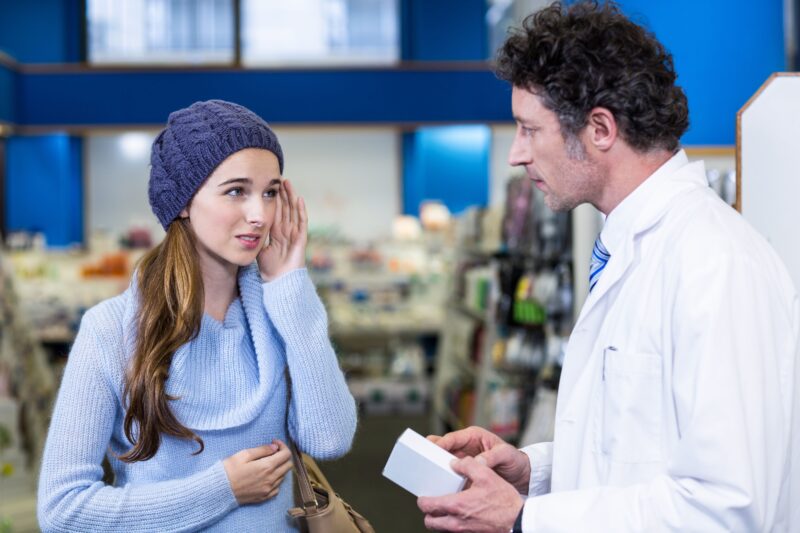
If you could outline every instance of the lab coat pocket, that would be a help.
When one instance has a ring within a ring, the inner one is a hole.
[[[610,460],[617,463],[639,463],[660,461],[663,455],[662,428],[662,374],[661,359],[658,355],[645,353],[626,353],[609,346],[603,352],[602,401],[600,432],[600,452]]]

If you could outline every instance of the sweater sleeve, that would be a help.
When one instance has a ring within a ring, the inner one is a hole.
[[[206,470],[184,478],[144,484],[130,484],[120,487],[108,486],[102,482],[103,471],[101,464],[109,446],[118,406],[115,390],[102,364],[102,352],[109,345],[100,342],[96,326],[87,313],[70,354],[54,410],[43,457],[38,490],[37,512],[40,526],[43,532],[80,531],[188,531],[210,526],[238,505],[221,462],[217,462]]]
[[[357,421],[355,402],[349,391],[328,335],[327,314],[306,269],[298,269],[264,284],[264,304],[270,319],[281,336],[285,346],[287,362],[292,382],[289,428],[292,437],[301,450],[318,459],[334,459],[347,453],[352,443]]]

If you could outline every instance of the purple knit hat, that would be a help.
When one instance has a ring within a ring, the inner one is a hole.
[[[278,158],[281,174],[284,166],[282,149],[276,136],[267,123],[253,112],[237,104],[220,100],[200,101],[170,114],[165,128],[156,138],[152,146],[151,157],[151,167],[148,191],[151,208],[165,230],[186,206],[206,179],[222,161],[235,152],[247,148],[262,148],[270,151]]]

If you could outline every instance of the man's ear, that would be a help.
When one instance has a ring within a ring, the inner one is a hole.
[[[585,141],[590,143],[598,150],[604,152],[610,150],[616,141],[618,134],[618,130],[616,120],[612,112],[606,108],[602,107],[595,107],[589,113],[587,118],[586,135]]]

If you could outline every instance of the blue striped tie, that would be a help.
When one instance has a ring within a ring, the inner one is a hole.
[[[589,283],[589,291],[591,291],[598,281],[607,263],[610,258],[610,254],[602,242],[600,235],[598,235],[594,245],[590,264]]]

